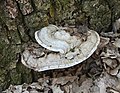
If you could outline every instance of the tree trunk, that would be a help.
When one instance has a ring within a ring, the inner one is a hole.
[[[34,32],[45,26],[49,24],[62,25],[62,26],[67,25],[85,25],[89,27],[91,29],[95,30],[99,33],[102,31],[111,31],[113,22],[120,16],[120,1],[118,0],[0,0],[0,39],[1,37],[0,44],[0,86],[1,90],[3,90],[7,88],[10,84],[21,84],[25,82],[28,83],[35,81],[40,77],[42,77],[45,72],[39,73],[33,71],[29,69],[22,65],[20,61],[21,59],[20,57],[25,45],[26,44],[31,41],[36,42],[34,38]]]

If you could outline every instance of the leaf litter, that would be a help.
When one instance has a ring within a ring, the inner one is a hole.
[[[120,93],[120,40],[119,35],[120,33],[116,33],[113,35],[110,34],[112,33],[104,33],[102,32],[100,36],[101,40],[99,45],[97,49],[93,55],[82,63],[72,67],[63,69],[59,69],[47,71],[41,72],[45,75],[44,76],[43,78],[39,78],[37,82],[33,82],[32,84],[25,84],[25,83],[21,85],[13,85],[9,86],[9,88],[2,92],[5,93]],[[120,26],[115,28],[118,30],[119,30]],[[118,22],[117,25],[118,26]]]

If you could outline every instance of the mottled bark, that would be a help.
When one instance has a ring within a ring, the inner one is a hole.
[[[120,0],[0,0],[0,39],[1,37],[0,44],[0,86],[1,90],[6,88],[11,84],[20,84],[25,82],[29,83],[36,80],[37,80],[39,76],[40,78],[42,73],[38,73],[31,70],[22,65],[20,61],[20,57],[21,53],[24,49],[24,45],[28,43],[30,41],[35,42],[34,36],[34,32],[42,27],[47,25],[50,24],[63,25],[61,26],[68,25],[86,25],[91,29],[98,31],[96,32],[107,31],[111,31],[112,29],[112,23],[117,19],[120,17]]]

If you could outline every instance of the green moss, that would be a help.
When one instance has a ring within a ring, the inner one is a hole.
[[[33,6],[35,10],[30,14],[25,16],[19,13],[18,12],[19,15],[15,18],[17,19],[11,19],[7,16],[5,8],[3,7],[4,3],[4,0],[1,2],[3,3],[0,2],[0,50],[0,85],[3,89],[7,88],[10,84],[21,84],[25,82],[28,83],[32,82],[34,79],[37,80],[37,78],[42,76],[43,74],[32,71],[32,73],[31,74],[31,69],[29,69],[22,65],[19,56],[17,59],[17,54],[21,54],[23,46],[22,44],[25,42],[27,43],[30,40],[29,37],[34,38],[34,32],[45,26],[49,24],[55,24],[60,25],[64,24],[73,25],[78,22],[84,23],[88,21],[89,21],[90,25],[89,28],[97,31],[108,28],[111,23],[111,21],[114,22],[114,20],[118,19],[120,14],[120,1],[116,0],[54,0],[55,2],[51,0],[32,0],[35,5],[35,7]]]
[[[12,84],[21,84],[21,74],[20,74],[15,70],[17,69],[12,69],[9,74],[10,82]]]
[[[39,12],[36,13],[32,15],[26,16],[25,19],[26,25],[30,28],[35,28],[33,29],[39,28],[40,28],[40,27],[45,25],[44,22],[44,18],[48,17],[47,16],[46,14]]]

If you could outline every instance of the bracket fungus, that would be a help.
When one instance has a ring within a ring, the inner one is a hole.
[[[49,26],[42,28],[42,29],[35,32],[35,38],[38,43],[41,46],[37,47],[34,47],[32,50],[32,53],[27,47],[25,50],[22,55],[21,59],[23,64],[28,67],[35,70],[36,71],[43,71],[53,69],[57,69],[70,67],[78,64],[82,62],[91,56],[97,48],[98,45],[100,41],[100,38],[96,31],[91,30],[87,31],[87,35],[86,40],[83,40],[84,36],[77,31],[78,29],[74,27],[58,27],[54,25],[49,25]],[[45,50],[49,51],[49,53],[48,54]],[[35,44],[33,45],[35,46]]]

